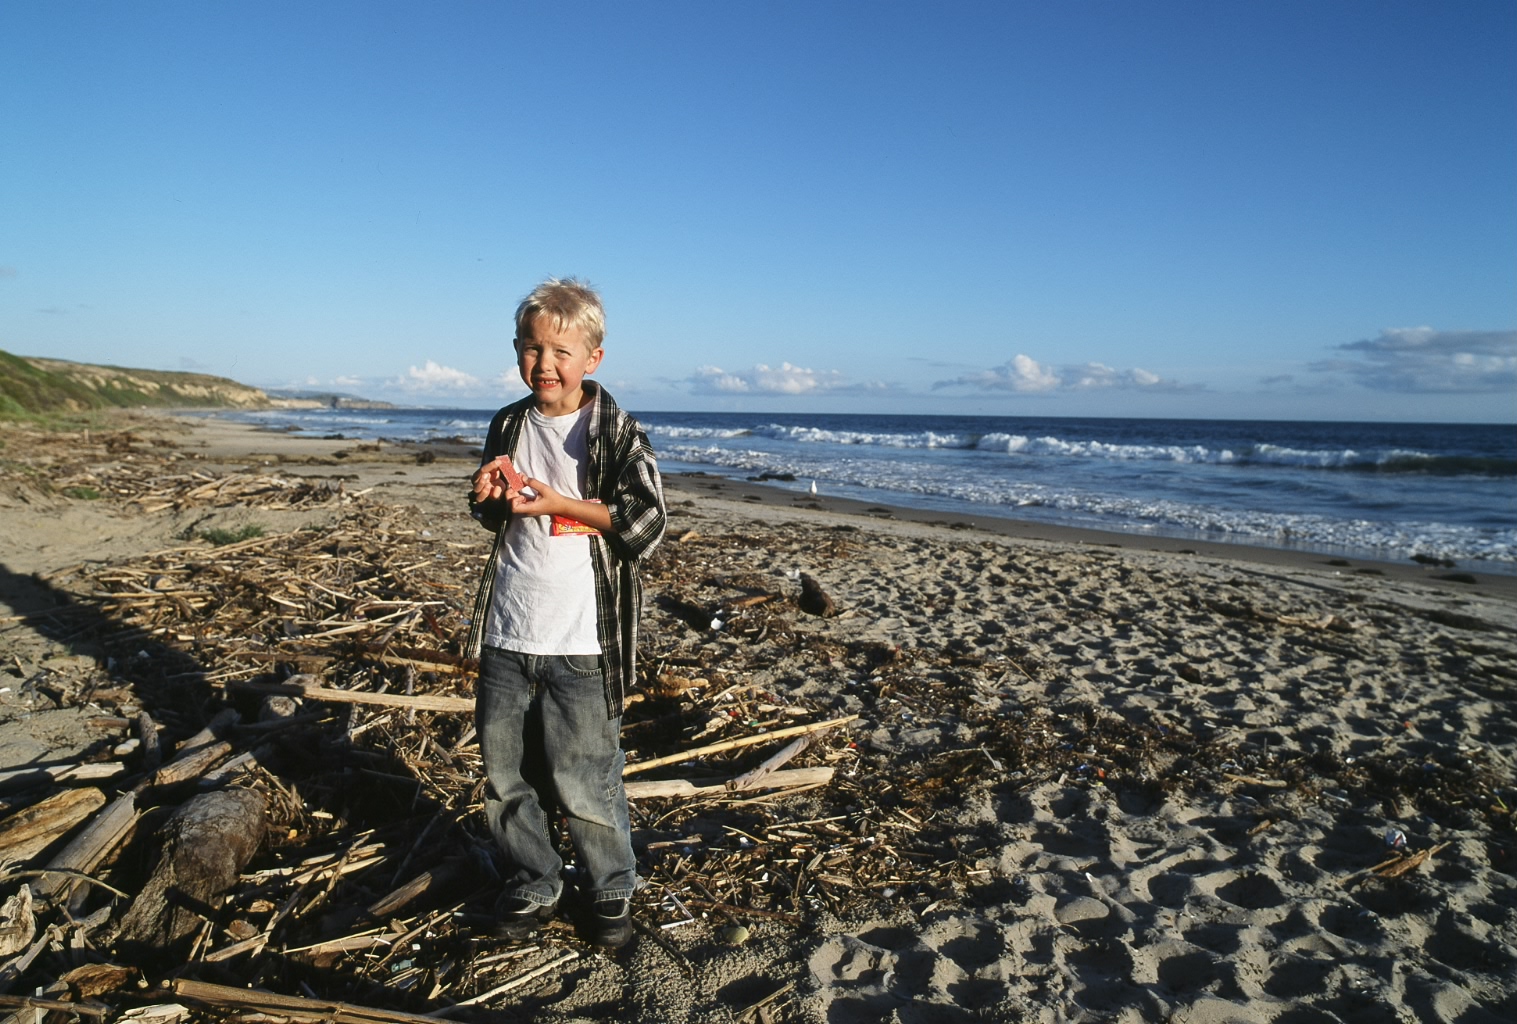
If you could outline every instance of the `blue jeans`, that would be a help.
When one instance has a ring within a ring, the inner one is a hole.
[[[557,902],[562,889],[562,860],[550,835],[551,814],[563,813],[592,901],[630,898],[635,888],[636,866],[631,844],[629,813],[622,778],[625,757],[619,742],[620,718],[607,719],[602,660],[596,655],[528,655],[486,646],[482,652],[476,698],[476,725],[487,778],[485,806],[489,827],[507,862],[505,894],[548,906]]]

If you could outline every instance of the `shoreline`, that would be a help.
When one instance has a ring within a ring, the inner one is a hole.
[[[1458,592],[1464,588],[1517,601],[1517,570],[1509,574],[1457,566],[1432,568],[1415,563],[1349,556],[1313,550],[1277,547],[1246,541],[1192,539],[1055,524],[998,515],[943,511],[879,501],[800,493],[772,482],[733,478],[698,471],[667,473],[662,476],[667,492],[745,502],[760,508],[787,508],[798,513],[819,512],[943,528],[959,532],[974,531],[1012,540],[1081,545],[1235,560],[1269,567],[1321,573],[1330,576],[1352,574],[1371,575]],[[209,419],[185,419],[185,424],[216,427],[212,450],[233,452],[250,444],[244,437],[280,438],[268,447],[319,458],[345,445],[362,447],[376,443],[355,438],[305,438],[237,422]],[[467,443],[448,440],[424,442],[384,440],[393,452],[417,454],[431,450],[439,458],[471,463],[479,449]]]
[[[992,516],[978,516],[821,495],[800,494],[762,482],[730,479],[697,473],[664,475],[666,490],[677,493],[719,497],[752,504],[756,508],[784,506],[794,511],[809,511],[921,525],[967,533],[972,531],[1012,540],[1099,547],[1169,555],[1187,555],[1252,563],[1262,566],[1322,573],[1331,576],[1358,574],[1454,590],[1479,587],[1482,593],[1517,601],[1517,576],[1455,567],[1429,568],[1420,565],[1237,542],[1193,540],[1052,524]]]
[[[1093,543],[1117,543],[1122,546],[1147,545],[1163,551],[1209,551],[1222,556],[1229,549],[1243,549],[1245,557],[1273,561],[1282,558],[1320,558],[1350,569],[1393,569],[1407,580],[1447,575],[1446,583],[1462,583],[1458,576],[1476,576],[1480,584],[1504,578],[1517,584],[1517,564],[1467,558],[1452,564],[1429,564],[1370,548],[1356,549],[1330,545],[1299,546],[1281,545],[1269,537],[1194,532],[1136,521],[1113,528],[1095,523],[1065,523],[1039,516],[1018,516],[1018,509],[1004,505],[989,505],[945,511],[913,504],[909,496],[861,496],[851,498],[830,497],[831,507],[868,514],[871,508],[882,508],[899,519],[915,522],[946,522],[961,528],[970,524],[1009,536],[1039,536],[1039,531],[1062,540],[1090,536]],[[666,471],[666,479],[691,478],[724,479],[734,485],[767,487],[802,508],[808,497],[791,482],[696,468]],[[387,440],[391,444],[413,444],[463,455],[477,450],[459,438],[424,441]]]

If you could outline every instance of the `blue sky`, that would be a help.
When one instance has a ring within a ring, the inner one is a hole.
[[[627,3],[7,2],[0,6],[0,348],[18,354],[215,373],[262,386],[316,386],[422,405],[492,406],[523,392],[511,371],[511,313],[520,297],[545,275],[583,276],[601,288],[608,308],[607,356],[598,376],[630,408],[1517,421],[1517,5],[1507,0],[1377,2]]]

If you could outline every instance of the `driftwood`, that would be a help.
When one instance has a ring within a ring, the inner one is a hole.
[[[160,949],[174,946],[201,926],[203,908],[233,884],[260,844],[265,826],[266,799],[254,790],[236,789],[197,795],[180,808],[162,827],[163,853],[150,878],[122,920],[116,936],[118,943],[144,945]]]
[[[136,819],[136,793],[128,792],[118,797],[108,805],[45,866],[45,874],[36,887],[40,895],[51,898],[72,890],[78,883],[71,873],[88,874],[111,853],[125,837]]]
[[[0,958],[9,957],[27,948],[35,937],[36,929],[31,892],[28,886],[22,885],[16,894],[0,904]]]
[[[385,1022],[399,1022],[403,1024],[436,1024],[436,1017],[411,1014],[393,1010],[362,1006],[340,1002],[317,1000],[265,991],[231,987],[183,978],[178,978],[167,983],[173,993],[188,1000],[223,1010],[262,1013],[274,1017],[303,1021],[339,1021],[345,1024],[381,1024]]]
[[[140,745],[141,755],[140,764],[143,770],[154,771],[162,761],[162,751],[157,724],[147,711],[140,711],[135,722]]]
[[[374,918],[388,917],[427,892],[436,890],[450,883],[458,874],[459,864],[447,861],[434,869],[423,872],[369,906],[366,911]]]
[[[485,1002],[507,992],[523,986],[565,964],[579,958],[580,952],[571,950],[544,964],[524,972],[493,988],[474,997],[458,1002],[456,1006],[463,1007]]]
[[[160,767],[151,777],[151,786],[173,786],[202,776],[230,753],[232,746],[228,741],[215,741],[207,745],[197,747],[186,754]]]
[[[240,720],[240,716],[234,708],[227,707],[217,712],[203,728],[180,743],[175,749],[173,760],[182,760],[223,741]]]
[[[69,832],[106,803],[106,796],[97,788],[84,788],[61,791],[0,821],[0,867],[7,863],[24,863]]]
[[[726,787],[731,790],[743,790],[757,788],[770,776],[775,774],[779,768],[799,754],[816,741],[824,730],[817,730],[802,735],[775,754],[750,771],[727,782]]]
[[[473,714],[476,702],[471,698],[383,693],[344,690],[321,686],[312,675],[296,675],[281,683],[230,682],[229,687],[260,694],[295,696],[338,703],[361,704],[422,710]]]
[[[111,779],[124,773],[125,769],[121,762],[112,761],[13,769],[0,771],[0,787],[7,790],[24,788],[40,784],[81,782]]]
[[[831,781],[835,770],[831,766],[773,771],[765,774],[759,781],[741,787],[736,785],[738,778],[712,784],[700,784],[684,779],[625,783],[628,800],[668,797],[688,797],[727,794],[731,792],[761,788],[784,788],[822,784]]]
[[[0,1008],[29,1009],[34,1011],[53,1010],[99,1018],[110,1016],[111,1012],[107,1008],[78,1003],[74,1001],[50,999],[35,997],[0,995]]]
[[[1417,868],[1450,845],[1450,840],[1432,847],[1427,848],[1412,854],[1399,862],[1384,866],[1374,873],[1383,878],[1397,878]]]
[[[828,730],[853,721],[859,717],[855,714],[817,723],[784,728],[761,734],[739,737],[670,755],[630,764],[623,769],[624,776],[648,770],[672,763],[679,763],[718,753],[780,739]]]

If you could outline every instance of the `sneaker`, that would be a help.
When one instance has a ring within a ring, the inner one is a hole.
[[[507,896],[498,901],[496,908],[497,920],[491,931],[497,937],[519,942],[529,940],[553,914],[554,906],[537,903],[521,897]]]
[[[629,900],[620,898],[595,901],[586,920],[585,939],[595,945],[612,948],[624,947],[631,938],[633,931]]]

